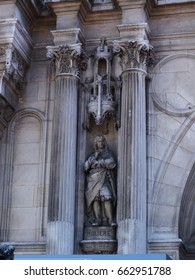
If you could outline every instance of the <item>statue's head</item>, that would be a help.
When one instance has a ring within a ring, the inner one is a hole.
[[[105,149],[103,148],[107,147],[107,143],[105,137],[103,135],[100,135],[96,136],[96,137],[94,141],[95,150],[96,149]]]
[[[14,259],[14,255],[15,247],[7,243],[4,243],[0,244],[0,260],[12,260]]]

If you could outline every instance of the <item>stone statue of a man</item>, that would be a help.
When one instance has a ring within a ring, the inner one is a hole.
[[[113,170],[115,168],[116,164],[112,153],[108,146],[108,145],[104,136],[101,135],[96,137],[94,142],[95,146],[95,151],[89,157],[86,161],[84,165],[84,169],[86,173],[87,177],[87,186],[85,192],[86,201],[88,209],[92,209],[95,219],[91,226],[114,226],[116,225],[113,219],[113,210],[115,206],[116,202],[116,188],[114,179]]]

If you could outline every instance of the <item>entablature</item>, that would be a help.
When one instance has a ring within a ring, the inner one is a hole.
[[[195,12],[195,0],[190,1],[188,0],[159,0],[146,0],[145,10],[148,17],[148,19],[158,17],[158,18],[170,16],[177,16],[179,13],[179,15],[189,13],[191,14]]]

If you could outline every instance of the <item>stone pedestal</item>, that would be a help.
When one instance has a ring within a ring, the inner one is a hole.
[[[86,227],[84,233],[84,240],[81,241],[80,244],[84,253],[87,254],[112,254],[116,253],[117,249],[116,233],[115,228],[104,226],[106,227]]]

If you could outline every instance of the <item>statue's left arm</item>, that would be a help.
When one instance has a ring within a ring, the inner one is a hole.
[[[103,159],[102,162],[102,166],[106,168],[107,169],[114,169],[116,165],[116,164],[113,157],[108,157],[110,158]]]

